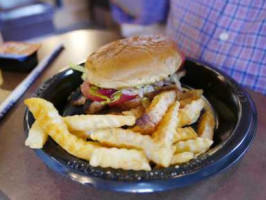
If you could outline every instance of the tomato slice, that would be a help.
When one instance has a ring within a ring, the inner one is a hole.
[[[98,91],[93,91],[91,87],[93,86],[88,83],[86,83],[84,82],[81,86],[81,91],[82,93],[85,97],[94,101],[99,101],[97,102],[105,101],[112,98],[112,95],[118,90],[112,89],[106,89],[100,88],[96,90]],[[109,103],[110,106],[114,106],[120,104],[124,102],[132,99],[136,97],[136,95],[131,95],[121,94],[121,97],[117,100]]]
[[[89,84],[84,82],[81,86],[81,91],[84,96],[88,99],[90,99],[94,101],[103,101],[104,99],[97,96],[94,96],[90,91],[90,86]]]

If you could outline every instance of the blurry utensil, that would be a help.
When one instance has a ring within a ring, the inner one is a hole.
[[[64,48],[62,44],[59,44],[53,51],[53,52],[44,58],[32,71],[13,91],[11,93],[0,106],[0,119],[3,118],[3,117],[9,110],[19,99],[24,93],[38,77],[46,67],[50,66],[49,65],[63,49]]]

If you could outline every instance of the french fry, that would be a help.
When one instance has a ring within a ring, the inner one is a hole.
[[[193,90],[182,93],[177,97],[175,89],[162,92],[155,96],[150,104],[145,108],[141,105],[125,111],[119,110],[119,114],[93,115],[80,115],[61,117],[58,112],[50,102],[40,98],[31,98],[24,101],[36,119],[29,132],[25,145],[31,148],[42,148],[49,136],[69,153],[79,158],[89,161],[92,166],[111,167],[116,169],[133,170],[152,170],[148,161],[153,161],[157,166],[166,167],[172,165],[185,163],[208,150],[214,141],[212,141],[215,122],[214,115],[210,107],[202,97],[202,90]],[[198,135],[192,127],[183,127],[197,122],[203,108],[206,110],[200,118],[197,130]],[[136,125],[132,128],[120,128],[123,126],[131,126]],[[86,141],[88,138],[95,141]]]
[[[136,119],[134,116],[114,115],[109,114],[107,115],[77,115],[64,117],[64,121],[67,125],[70,131],[87,131],[99,129],[103,128],[116,127],[120,127],[126,125],[130,126],[135,124]]]
[[[163,117],[171,104],[175,101],[176,97],[176,91],[172,90],[168,91],[162,92],[154,97],[150,105],[146,108],[145,113],[144,115],[137,120],[137,126],[132,130],[135,131],[140,132],[144,134],[152,134],[156,128],[156,127]]]
[[[108,128],[106,129],[100,129],[93,131],[91,135],[90,136],[92,140],[94,140],[98,141],[103,144],[110,146],[118,147],[123,148],[133,148],[143,150],[150,158],[149,154],[150,156],[152,149],[152,141],[149,135],[143,135],[140,133],[134,132],[130,130],[126,129],[118,128]]]
[[[178,97],[180,104],[180,108],[182,108],[186,106],[186,105],[191,103],[192,101],[197,100],[200,98],[201,98],[202,94],[203,94],[203,90],[197,89],[199,90],[189,90],[185,91],[182,93],[180,93],[179,98]]]
[[[179,110],[179,118],[180,118],[179,122],[178,127],[181,127],[195,123],[198,119],[200,115],[201,111],[204,107],[204,100],[200,99],[192,101],[190,104],[188,104],[183,108]]]
[[[70,133],[78,137],[79,138],[81,138],[85,140],[88,139],[90,139],[90,134],[91,136],[92,131],[71,131]]]
[[[200,117],[199,122],[198,128],[197,130],[199,137],[203,138],[207,138],[211,140],[213,139],[215,123],[214,115],[210,107],[205,107],[205,113]]]
[[[98,141],[102,144],[115,147],[124,148],[132,148],[136,149],[143,150],[148,158],[152,160],[153,159],[152,154],[155,150],[156,148],[150,136],[141,134],[128,129],[116,128],[109,128],[107,129],[100,129],[93,131],[91,135],[90,136],[92,140]]]
[[[197,154],[195,153],[197,153],[201,154],[205,152],[209,149],[213,142],[213,141],[206,138],[196,138],[198,139],[183,141],[181,141],[175,144],[174,145],[176,149],[175,148],[175,153],[190,152]]]
[[[190,152],[184,152],[180,153],[174,154],[174,156],[173,156],[171,161],[171,165],[180,164],[187,162],[194,158],[194,154]]]
[[[144,114],[145,110],[143,106],[138,106],[138,107],[130,109],[131,110],[123,111],[122,114],[127,116],[130,115],[135,116],[136,119],[140,118],[143,114]]]
[[[174,136],[176,132],[176,128],[179,122],[178,112],[179,106],[179,102],[177,101],[172,105],[171,105],[161,122],[159,124],[156,131],[153,133],[152,138],[154,145],[153,151],[151,155],[151,161],[152,159],[155,163],[159,164],[164,167],[168,167],[170,165],[173,154],[175,150],[173,146]]]
[[[29,131],[28,136],[25,142],[25,145],[31,147],[29,148],[37,149],[41,149],[44,145],[46,142],[48,138],[48,134],[47,134],[42,130],[37,121],[35,121]]]
[[[152,139],[148,136],[143,135],[139,133],[134,132],[130,130],[126,130],[119,128],[112,128],[92,131],[91,138],[98,141],[103,144],[117,147],[121,147],[141,149],[145,152],[146,156],[154,162],[163,166],[169,166],[174,150],[173,145],[172,147],[174,135],[176,131],[176,127],[178,123],[178,114],[179,102],[175,102],[169,109],[165,115],[162,121],[160,122],[156,131],[154,134]]]
[[[167,146],[171,146],[172,145],[174,140],[174,136],[176,132],[176,128],[179,122],[179,118],[178,113],[180,103],[177,101],[173,104],[172,104],[159,124],[156,131],[153,133],[152,138],[154,142],[158,144],[162,144]]]
[[[101,146],[94,142],[86,141],[70,133],[66,125],[56,109],[55,108],[52,103],[40,98],[30,98],[25,100],[25,103],[34,116],[39,125],[44,132],[45,133],[52,137],[53,140],[69,153],[79,158],[86,160],[90,160],[91,155],[93,150]]]
[[[28,136],[25,142],[25,145],[31,147],[29,148],[38,149],[44,148],[43,147],[46,142],[48,138],[48,134],[44,133],[44,132],[38,124],[38,123],[39,122],[35,121],[29,131]],[[71,134],[73,134],[80,138],[84,139],[85,140],[90,138],[90,131],[72,131]]]
[[[184,127],[186,128],[177,128],[176,132],[174,136],[174,143],[181,141],[193,139],[196,139],[198,136],[196,132],[195,132],[193,128],[189,127]]]
[[[203,94],[203,90],[201,89],[185,89],[184,92],[182,92],[179,96],[179,100],[188,99],[192,99],[196,100],[200,98],[201,98],[202,94]]]
[[[130,149],[105,148],[103,146],[102,148],[98,148],[94,150],[91,156],[90,165],[96,167],[98,166],[103,167],[111,167],[116,169],[133,170],[145,170],[147,171],[151,170],[148,160],[143,152],[138,150]]]

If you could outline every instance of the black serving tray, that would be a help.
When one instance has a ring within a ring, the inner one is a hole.
[[[39,157],[51,168],[57,172],[72,179],[73,180],[85,185],[91,185],[95,187],[115,191],[144,193],[149,192],[162,191],[186,186],[217,173],[227,168],[237,161],[246,151],[250,145],[254,137],[257,125],[257,120],[256,109],[252,100],[245,90],[242,89],[236,82],[226,75],[219,71],[209,66],[195,62],[187,59],[184,66],[188,74],[181,80],[182,84],[195,88],[204,89],[204,95],[211,104],[216,114],[217,120],[217,126],[215,132],[214,143],[212,147],[208,152],[189,162],[178,167],[173,166],[166,168],[158,169],[154,169],[148,172],[144,171],[121,170],[108,168],[92,167],[88,162],[70,155],[65,151],[50,138],[42,150],[34,150]],[[40,86],[35,95],[46,99],[52,102],[59,111],[61,115],[67,114],[72,114],[69,109],[68,98],[80,85],[82,81],[80,77],[81,73],[68,69],[55,75]],[[30,112],[26,109],[24,121],[24,125],[26,134],[33,123],[34,119]]]

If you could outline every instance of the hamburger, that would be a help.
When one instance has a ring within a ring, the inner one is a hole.
[[[184,76],[184,71],[181,67],[184,61],[184,57],[177,47],[174,41],[162,36],[155,35],[157,36],[138,36],[119,40],[108,44],[100,48],[89,56],[85,64],[85,70],[84,74],[86,78],[81,86],[81,92],[85,98],[93,101],[95,105],[107,105],[111,107],[118,107],[129,102],[137,102],[150,97],[162,90],[165,90],[171,88],[175,88],[180,91],[182,89],[179,81],[182,76]]]

